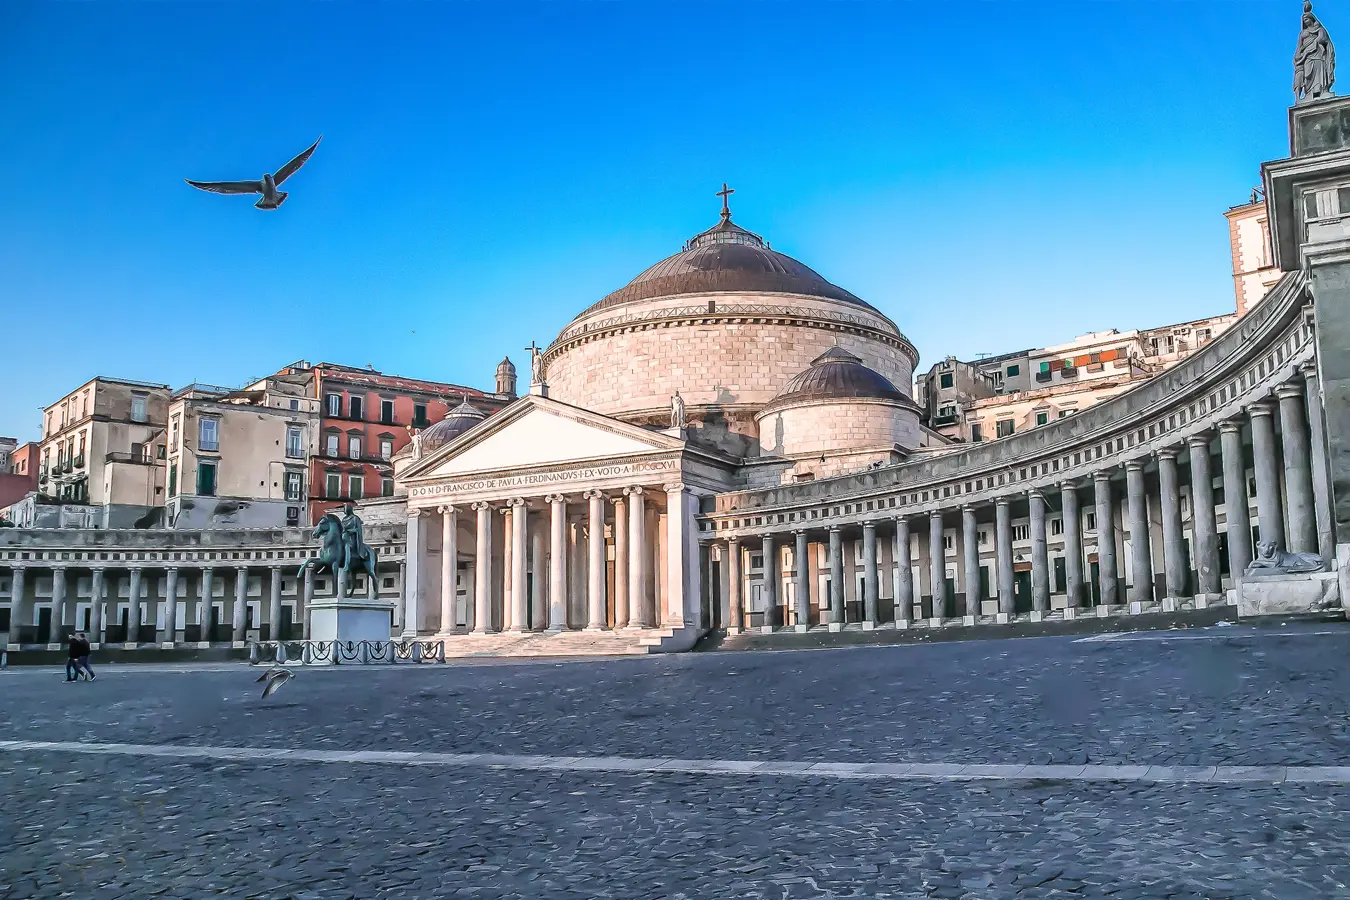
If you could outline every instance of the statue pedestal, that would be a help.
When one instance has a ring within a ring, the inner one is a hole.
[[[1245,575],[1238,587],[1238,617],[1250,617],[1272,615],[1303,615],[1337,609],[1342,605],[1337,572],[1319,572],[1304,574]]]
[[[337,597],[316,599],[310,605],[310,639],[316,641],[390,641],[392,632],[393,603],[389,601]]]

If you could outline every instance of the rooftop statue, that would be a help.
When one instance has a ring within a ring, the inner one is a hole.
[[[1310,0],[1305,0],[1301,30],[1294,58],[1294,91],[1297,104],[1332,95],[1331,88],[1334,82],[1335,52],[1327,31],[1314,14]]]
[[[685,402],[677,390],[672,397],[671,402],[671,416],[670,427],[677,429],[684,429],[687,425]]]

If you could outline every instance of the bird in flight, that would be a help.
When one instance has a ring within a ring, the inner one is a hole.
[[[293,677],[294,673],[288,669],[279,665],[275,665],[256,678],[256,683],[266,682],[261,699],[265,699]]]
[[[204,182],[185,179],[189,185],[205,191],[223,194],[262,194],[261,198],[254,204],[258,209],[273,210],[279,208],[288,196],[288,192],[278,191],[278,187],[303,166],[313,153],[322,139],[322,134],[314,144],[286,164],[274,174],[264,174],[260,180],[242,181]]]

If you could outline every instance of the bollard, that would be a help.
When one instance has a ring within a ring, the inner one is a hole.
[[[259,648],[256,643],[250,643],[249,648],[249,659],[250,665],[257,665],[260,661]]]
[[[277,645],[275,657],[276,663],[279,665],[284,665],[287,660],[287,656],[284,643],[279,641]]]
[[[0,651],[0,670],[7,669],[8,663],[8,655],[6,651]]]

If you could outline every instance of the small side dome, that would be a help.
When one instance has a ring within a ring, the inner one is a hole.
[[[509,357],[505,357],[497,366],[496,373],[499,376],[510,376],[514,377],[516,374],[516,369]]]
[[[863,364],[859,357],[839,347],[834,347],[817,357],[809,368],[790,379],[765,408],[765,412],[798,403],[820,400],[871,399],[889,400],[913,406],[911,398],[879,373]]]
[[[485,414],[468,403],[467,396],[459,405],[448,412],[445,418],[423,431],[421,437],[422,455],[430,453],[444,446],[486,418]]]

